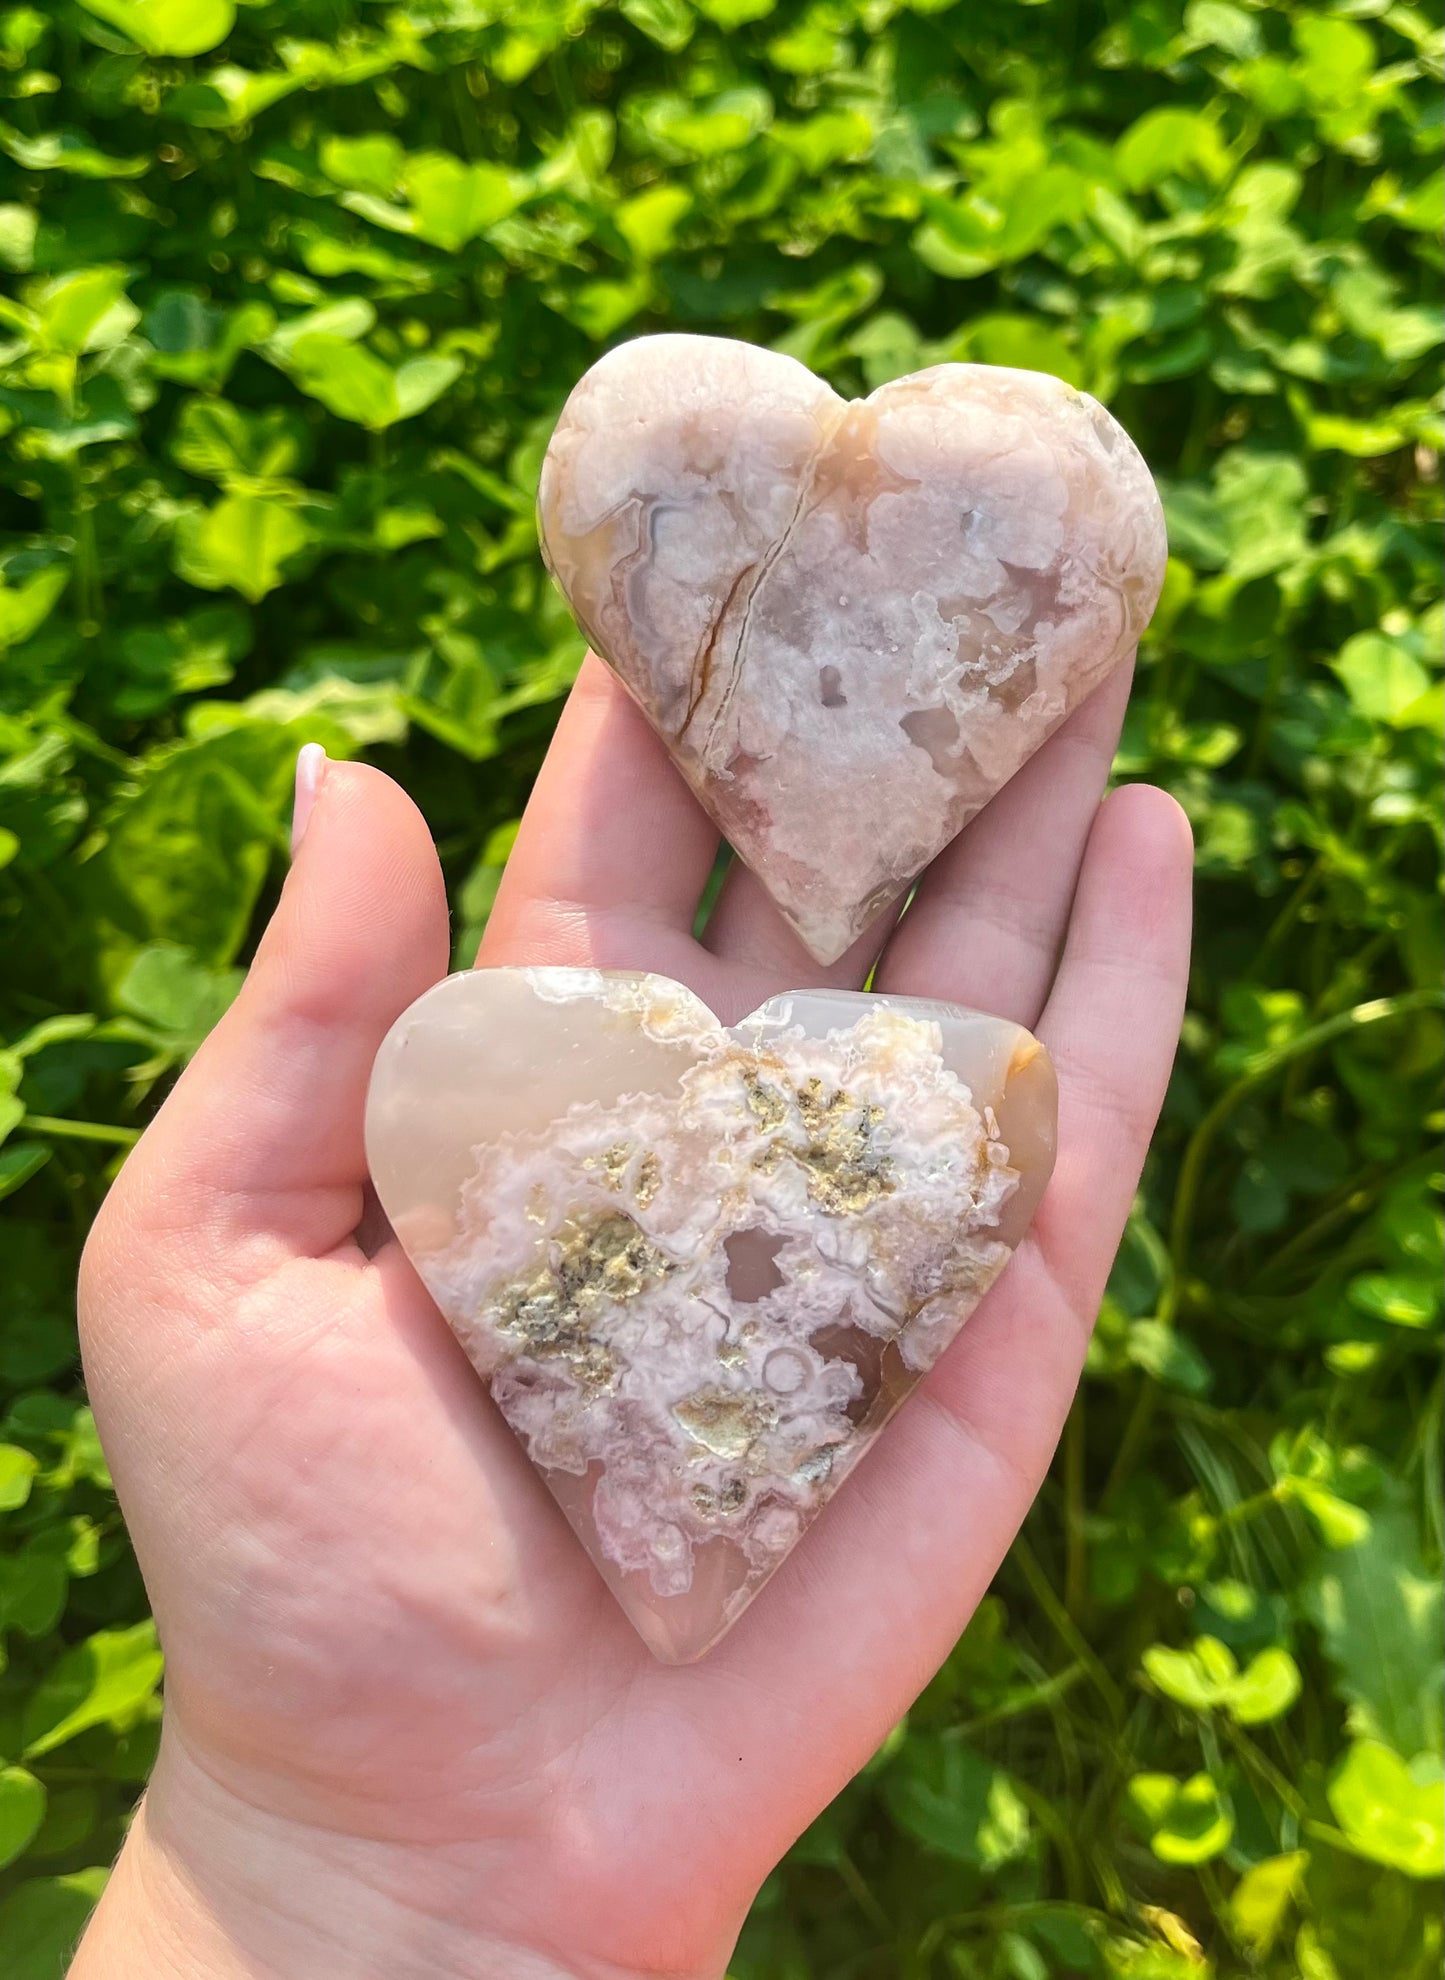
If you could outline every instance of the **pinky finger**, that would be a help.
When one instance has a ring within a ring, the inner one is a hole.
[[[1162,790],[1140,785],[1118,789],[1101,806],[1090,833],[1060,966],[1038,1030],[1054,1061],[1060,1083],[1059,1150],[1055,1173],[1035,1225],[1035,1235],[1074,1310],[1093,1318],[1160,1111],[1177,1047],[1187,988],[1192,914],[1192,835],[1180,806]]]

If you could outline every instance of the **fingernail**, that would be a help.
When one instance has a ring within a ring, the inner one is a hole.
[[[294,859],[303,839],[328,761],[324,747],[318,743],[306,743],[299,751],[296,766],[291,841],[291,854]]]

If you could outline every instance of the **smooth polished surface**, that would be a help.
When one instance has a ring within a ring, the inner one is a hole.
[[[1167,557],[1162,509],[1147,467],[1127,434],[1097,402],[1049,375],[976,365],[945,365],[889,383],[861,402],[844,401],[794,359],[731,340],[665,334],[620,346],[590,369],[568,399],[544,460],[538,503],[544,553],[585,633],[638,701],[698,796],[820,962],[840,956],[1116,664],[1133,651],[1158,599]]]
[[[566,969],[496,969],[459,974],[436,986],[399,1018],[378,1054],[367,1107],[367,1154],[380,1201],[419,1273],[634,1625],[657,1657],[682,1662],[701,1654],[733,1623],[960,1328],[1020,1240],[1053,1167],[1056,1087],[1047,1053],[1021,1026],[947,1005],[838,992],[789,992],[728,1032],[689,990],[658,976]]]

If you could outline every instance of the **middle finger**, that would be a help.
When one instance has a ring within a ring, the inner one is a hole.
[[[1123,664],[1089,696],[938,858],[923,877],[881,960],[877,988],[897,995],[941,997],[1034,1027],[1053,980],[1085,847],[1116,750],[1133,669]]]

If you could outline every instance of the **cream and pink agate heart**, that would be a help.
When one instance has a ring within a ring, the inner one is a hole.
[[[464,972],[434,987],[397,1020],[377,1058],[367,1109],[367,1152],[380,1201],[420,1275],[626,1613],[658,1658],[689,1661],[731,1626],[953,1338],[1019,1242],[1052,1169],[1056,1097],[1053,1070],[1040,1044],[1018,1025],[938,1003],[824,991],[786,993],[729,1031],[687,989],[659,976],[538,968]]]
[[[667,334],[633,341],[601,358],[571,393],[548,448],[538,495],[543,552],[585,634],[639,703],[703,805],[820,962],[836,959],[909,884],[1109,671],[1132,652],[1156,604],[1167,558],[1162,510],[1148,470],[1128,435],[1096,401],[1049,375],[975,365],[943,365],[887,384],[864,401],[846,402],[793,358],[730,340]]]

